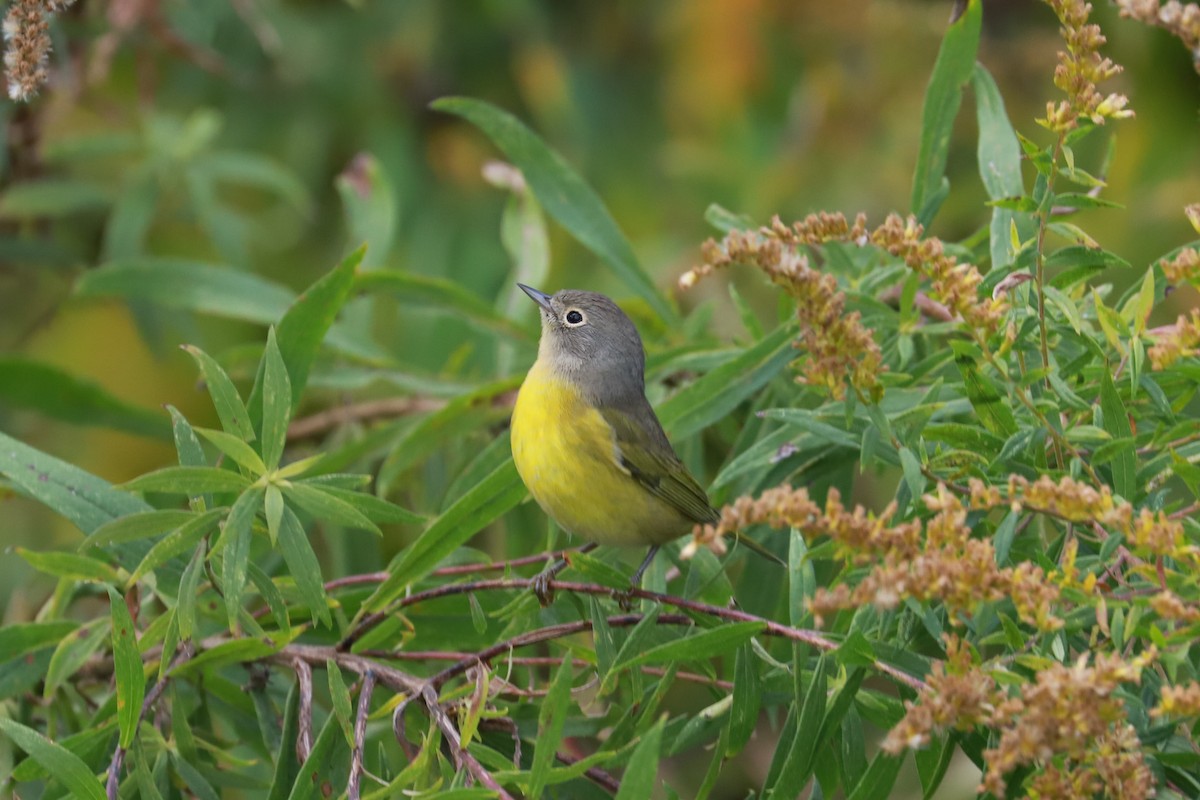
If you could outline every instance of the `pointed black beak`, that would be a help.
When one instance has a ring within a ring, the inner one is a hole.
[[[553,313],[552,305],[550,304],[551,296],[545,293],[524,284],[518,283],[517,285],[535,302],[542,308],[548,312]]]

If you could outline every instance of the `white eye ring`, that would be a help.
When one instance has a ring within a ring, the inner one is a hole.
[[[564,314],[562,320],[567,327],[578,327],[587,324],[587,316],[583,311],[577,308],[570,308]]]

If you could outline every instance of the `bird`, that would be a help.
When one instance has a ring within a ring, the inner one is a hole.
[[[537,358],[519,390],[511,420],[511,450],[520,477],[540,507],[566,531],[587,541],[586,551],[597,545],[649,546],[646,556],[630,580],[635,588],[661,546],[691,530],[698,523],[715,523],[721,518],[704,491],[677,456],[645,394],[645,354],[641,338],[633,322],[609,297],[595,292],[565,289],[551,295],[523,284],[517,284],[540,308],[541,330]],[[533,587],[543,605],[550,601],[549,582],[567,563],[560,560],[535,577]]]

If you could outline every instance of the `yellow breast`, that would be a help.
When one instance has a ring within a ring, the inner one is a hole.
[[[587,406],[577,391],[539,363],[534,365],[521,388],[513,412],[511,434],[514,461],[522,479],[539,505],[564,529],[587,540],[603,544],[626,545],[662,544],[681,535],[691,529],[691,522],[672,507],[650,493],[619,464],[612,429],[598,412]]]

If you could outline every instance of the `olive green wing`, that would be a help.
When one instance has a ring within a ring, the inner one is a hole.
[[[706,494],[675,454],[650,407],[647,403],[642,414],[634,414],[611,408],[599,409],[602,416],[612,429],[614,436],[615,455],[620,466],[649,491],[676,509],[687,518],[703,523],[717,522],[719,515],[710,505]]]

